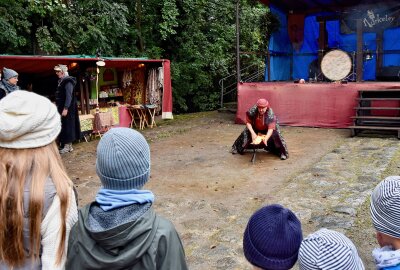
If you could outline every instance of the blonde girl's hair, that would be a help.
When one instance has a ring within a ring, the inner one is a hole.
[[[55,186],[57,194],[60,200],[61,224],[61,237],[57,252],[56,264],[59,265],[64,254],[64,248],[66,240],[66,217],[68,208],[69,196],[72,186],[72,182],[68,177],[60,156],[55,142],[42,147],[29,149],[14,149],[0,148],[0,233],[0,260],[12,267],[22,266],[27,258],[34,260],[39,259],[41,242],[41,223],[43,218],[44,196],[44,188],[46,180],[50,177]],[[24,221],[24,214],[29,217],[29,225],[30,253],[26,254],[23,241]],[[26,181],[31,176],[30,186],[29,213],[24,213],[24,189]]]

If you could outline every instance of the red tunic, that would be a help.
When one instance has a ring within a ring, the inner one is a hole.
[[[247,113],[247,122],[252,124],[254,129],[258,131],[268,131],[266,130],[271,129],[275,130],[276,128],[276,120],[275,116],[271,122],[270,120],[268,124],[265,117],[268,115],[268,111],[266,111],[264,115],[261,115],[257,112],[254,118],[254,119],[250,116]]]

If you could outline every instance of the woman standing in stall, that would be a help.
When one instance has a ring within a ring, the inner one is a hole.
[[[68,153],[73,151],[72,142],[80,138],[80,125],[77,104],[77,102],[74,91],[76,84],[76,78],[69,76],[67,66],[59,64],[60,65],[55,66],[54,69],[59,79],[56,94],[56,104],[59,112],[61,116],[61,120],[62,124],[61,132],[58,138],[60,148],[60,154]]]

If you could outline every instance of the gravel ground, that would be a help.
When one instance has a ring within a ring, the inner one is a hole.
[[[355,243],[367,269],[374,269],[370,251],[377,245],[369,216],[368,202],[370,193],[379,181],[387,175],[400,175],[400,144],[395,135],[368,135],[351,138],[349,130],[290,127],[282,127],[283,135],[288,145],[290,156],[288,160],[282,161],[277,157],[264,151],[258,151],[255,164],[250,163],[251,153],[243,155],[233,155],[229,153],[231,145],[245,126],[233,124],[234,115],[228,113],[209,112],[203,113],[177,116],[175,120],[157,120],[158,127],[141,131],[150,143],[152,158],[151,178],[145,188],[152,190],[156,194],[155,208],[157,212],[171,220],[175,225],[182,239],[190,268],[194,270],[215,269],[252,269],[244,258],[242,250],[242,235],[248,219],[253,212],[263,205],[271,203],[280,203],[294,211],[302,222],[304,236],[323,226],[343,232]],[[95,172],[95,150],[99,139],[84,143],[74,144],[74,151],[62,156],[68,171],[78,190],[80,206],[93,200],[100,184]]]

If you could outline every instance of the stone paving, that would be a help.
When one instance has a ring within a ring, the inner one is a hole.
[[[282,188],[280,195],[283,204],[290,206],[301,218],[309,223],[313,223],[316,227],[325,227],[347,229],[351,227],[358,207],[367,199],[371,191],[382,178],[383,173],[399,147],[398,139],[364,138],[349,138],[348,140],[333,151],[325,156],[311,168],[305,171],[293,178],[288,186]]]
[[[400,150],[400,144],[398,138],[381,138],[356,137],[345,139],[344,143],[326,155],[318,162],[311,167],[291,179],[286,186],[282,186],[279,192],[279,202],[294,211],[300,218],[303,226],[304,236],[322,227],[333,229],[347,234],[354,224],[360,207],[367,201],[374,187],[386,176],[385,172],[394,157]],[[357,246],[360,253],[366,254],[363,259],[367,269],[373,269],[368,256],[373,249],[367,245]],[[400,174],[400,166],[396,165],[397,174]],[[372,250],[361,250],[368,247]]]

